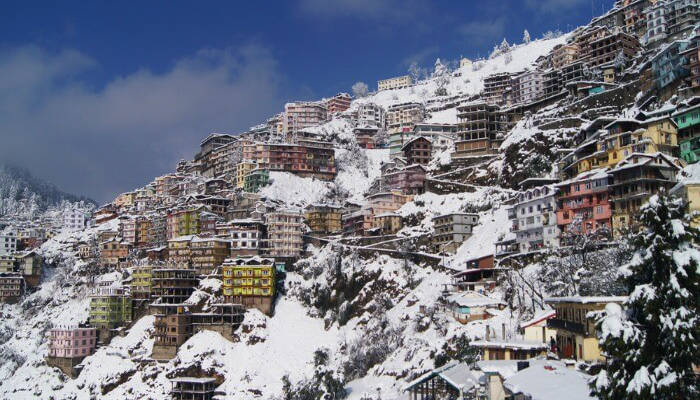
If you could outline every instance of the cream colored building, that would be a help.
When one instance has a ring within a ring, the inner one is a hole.
[[[404,88],[412,85],[413,83],[412,78],[407,75],[396,77],[380,80],[379,80],[377,84],[379,91],[383,90]]]

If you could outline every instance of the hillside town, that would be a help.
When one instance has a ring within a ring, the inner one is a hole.
[[[697,395],[697,311],[698,221],[691,213],[700,211],[700,2],[693,0],[620,0],[608,11],[571,32],[531,40],[527,31],[521,44],[500,43],[487,59],[463,59],[452,69],[437,59],[431,73],[392,77],[378,81],[374,91],[356,90],[316,101],[290,101],[275,115],[244,132],[205,132],[192,158],[179,161],[172,171],[95,208],[77,203],[52,214],[22,220],[10,213],[0,216],[0,315],[9,324],[0,331],[0,353],[10,361],[1,371],[0,398],[341,399],[571,399],[618,398],[607,380],[619,363],[609,338],[617,332],[611,318],[641,304],[640,295],[624,284],[617,267],[642,265],[645,260],[631,238],[672,227],[664,236],[679,241],[676,267],[695,273],[673,287],[690,294],[689,324],[691,377],[682,365],[665,365]],[[652,378],[634,377],[628,398],[681,398],[678,394],[644,397],[664,389],[662,372]],[[650,227],[650,212],[672,215]]]

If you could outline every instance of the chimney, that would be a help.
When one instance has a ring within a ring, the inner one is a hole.
[[[486,325],[485,330],[485,340],[488,341],[489,339],[490,332],[490,328],[489,325]]]
[[[502,323],[502,339],[505,340],[506,338],[505,331],[506,333],[505,327],[505,323]]]

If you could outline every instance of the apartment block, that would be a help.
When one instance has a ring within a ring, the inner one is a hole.
[[[267,229],[267,233],[265,251],[266,255],[277,258],[295,258],[300,256],[303,249],[303,242],[302,237],[303,217],[301,213],[290,211],[275,211],[265,214],[264,218]]]
[[[225,262],[222,268],[223,272],[223,280],[222,289],[224,297],[227,302],[237,303],[249,308],[257,308],[262,312],[270,315],[272,311],[275,297],[276,273],[275,260],[271,258],[252,257],[244,258],[230,259]]]
[[[199,282],[195,269],[173,268],[159,268],[152,268],[151,289],[151,297],[154,301],[160,298],[160,304],[180,304],[186,301],[194,291]]]
[[[123,288],[100,284],[102,285],[93,290],[90,296],[89,322],[91,326],[97,329],[100,341],[107,342],[114,334],[114,330],[127,324],[132,321],[132,300],[124,293]]]
[[[399,214],[393,213],[382,213],[374,216],[373,220],[372,231],[377,234],[382,235],[393,235],[403,228],[403,222],[402,218]]]
[[[262,188],[268,185],[270,181],[269,173],[268,169],[256,168],[246,174],[244,178],[243,190],[248,193],[256,193]]]
[[[524,253],[538,250],[544,247],[555,247],[559,245],[559,229],[557,225],[556,208],[556,188],[550,185],[546,185],[528,189],[520,193],[517,198],[517,202],[509,211],[509,218],[514,220],[511,231],[515,233],[520,252]]]
[[[249,218],[233,220],[217,225],[217,236],[225,239],[230,242],[230,257],[235,258],[241,256],[250,256],[259,255],[262,247],[265,230],[265,226],[262,220],[256,219]]]
[[[317,234],[326,235],[338,233],[342,231],[342,210],[339,206],[324,204],[313,204],[308,206],[305,210],[304,218],[307,225],[311,230],[312,233]]]
[[[504,130],[503,116],[499,111],[499,107],[482,101],[477,101],[464,104],[457,107],[458,113],[458,130],[457,134],[459,138],[455,143],[455,152],[454,157],[461,157],[491,155],[496,153],[503,139]]]
[[[153,265],[137,265],[132,268],[131,279],[131,289],[130,294],[133,299],[150,299],[152,282],[152,275]]]
[[[579,50],[579,46],[575,43],[568,43],[566,44],[561,44],[554,47],[551,53],[551,58],[552,68],[556,69],[560,69],[564,66],[569,64],[573,62],[578,58]]]
[[[515,103],[529,104],[538,100],[544,95],[543,76],[542,72],[535,70],[530,71],[525,71],[517,76],[518,85],[517,94]]]
[[[88,327],[67,326],[51,329],[49,332],[49,352],[46,358],[47,365],[58,368],[65,374],[73,378],[77,377],[78,372],[75,368],[84,358],[94,353],[97,342],[97,329]]]
[[[290,172],[305,177],[313,177],[324,180],[333,180],[336,174],[335,159],[335,153],[332,143],[312,140],[299,139],[296,144],[284,143],[255,143],[245,146],[243,152],[245,160],[255,162],[258,169],[266,169],[272,171],[279,171]]]
[[[432,158],[432,144],[431,140],[422,136],[413,138],[404,144],[401,149],[403,153],[408,165],[418,164],[419,165],[428,165]]]
[[[383,189],[399,192],[405,195],[415,195],[425,193],[425,184],[427,173],[426,168],[420,164],[413,164],[405,167],[390,168],[384,171],[380,179],[381,184]]]
[[[606,169],[598,169],[585,172],[572,179],[555,184],[559,192],[557,196],[557,224],[562,236],[582,234],[586,235],[597,232],[609,234],[611,227],[611,216],[610,189],[609,185],[610,177]]]
[[[422,136],[430,139],[432,152],[433,155],[444,151],[454,151],[454,143],[457,138],[457,124],[439,123],[432,123],[423,122],[415,124],[413,133],[414,137]]]
[[[397,89],[409,87],[413,84],[411,76],[405,75],[403,76],[395,77],[377,81],[377,86],[379,91],[393,89]]]
[[[479,222],[479,218],[478,214],[468,213],[454,213],[436,216],[432,220],[434,227],[434,232],[432,236],[432,245],[440,252],[455,253],[461,244],[469,238],[473,234],[473,229]]]
[[[491,105],[504,105],[504,94],[511,84],[511,74],[507,73],[497,73],[487,76],[484,80],[484,88],[482,96],[485,102]]]
[[[680,157],[688,163],[696,163],[700,158],[700,104],[696,104],[690,106],[680,107],[672,116],[677,128],[677,139],[679,143]]]
[[[324,123],[328,120],[328,110],[324,104],[316,102],[292,102],[285,104],[283,119],[283,129],[284,133],[289,134],[297,132],[306,128],[320,125]]]
[[[339,93],[326,101],[326,105],[328,114],[335,114],[340,113],[347,110],[350,106],[351,100],[351,96],[347,93]]]
[[[25,284],[22,275],[15,273],[0,273],[0,303],[13,303],[18,301],[24,292]]]
[[[172,387],[170,393],[171,399],[176,400],[214,400],[215,390],[218,385],[215,378],[201,377],[179,377],[177,378],[170,379]]]
[[[357,111],[357,126],[374,126],[383,129],[385,128],[385,119],[386,117],[384,108],[374,103],[363,103],[358,106]]]
[[[0,235],[0,255],[10,255],[17,251],[17,246],[18,240],[16,234],[12,232],[7,232]]]
[[[203,238],[195,237],[191,242],[191,254],[192,266],[195,270],[198,276],[203,276],[210,275],[216,272],[224,261],[230,254],[230,241],[227,239],[213,237],[209,238]]]
[[[401,153],[401,148],[406,142],[412,138],[414,129],[416,124],[423,121],[425,117],[425,107],[420,103],[403,103],[390,106],[386,115],[387,131],[389,135],[390,147],[390,155],[394,156]]]

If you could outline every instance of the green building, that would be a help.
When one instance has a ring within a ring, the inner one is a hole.
[[[126,296],[120,288],[107,288],[101,287],[90,298],[90,302],[89,321],[91,326],[101,330],[108,330],[123,326],[132,321],[132,301],[130,297]]]
[[[244,181],[244,192],[254,193],[258,192],[261,188],[269,184],[269,171],[265,169],[258,169],[253,170],[246,175]]]
[[[673,118],[678,127],[678,138],[680,153],[680,157],[689,163],[696,163],[700,157],[700,103],[680,110],[673,114]]]

